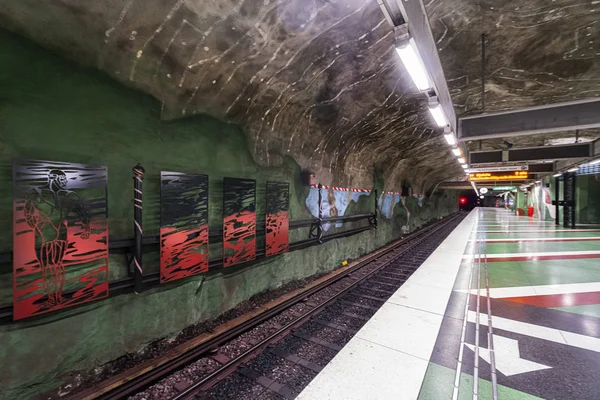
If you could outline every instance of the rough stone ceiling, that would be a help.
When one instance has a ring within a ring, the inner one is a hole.
[[[321,182],[362,187],[372,184],[373,166],[382,169],[388,186],[399,185],[401,180],[410,179],[417,193],[445,179],[462,174],[462,170],[447,147],[439,131],[433,131],[424,95],[417,93],[393,48],[393,33],[375,0],[110,0],[95,2],[76,0],[0,0],[0,19],[3,25],[83,64],[98,67],[120,81],[150,93],[162,102],[162,117],[166,119],[180,118],[197,113],[206,113],[242,124],[254,146],[256,160],[262,164],[277,165],[285,155],[291,155],[303,166],[315,170]]]
[[[462,116],[590,98],[600,96],[600,1],[592,0],[425,0],[430,23],[457,113]],[[574,132],[565,132],[506,139],[517,147],[549,144],[544,139],[574,138]],[[482,106],[481,85],[481,35],[484,31],[486,35],[485,94],[485,111]],[[482,148],[501,148],[501,140],[487,140],[482,143]],[[580,136],[594,139],[600,137],[599,130],[580,131]],[[474,150],[479,148],[479,143],[469,143],[469,149]]]

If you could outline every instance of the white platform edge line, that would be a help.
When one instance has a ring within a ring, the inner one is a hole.
[[[451,257],[455,260],[454,277],[449,284],[450,292],[446,301],[446,307],[448,301],[462,262],[463,256],[467,248],[472,233],[476,228],[478,221],[478,209],[474,209],[463,220],[423,263],[419,268],[406,282],[414,283],[419,285],[423,285],[418,278],[419,271],[425,271],[435,268],[437,263],[435,255],[440,255],[440,248],[445,249],[460,248],[462,252],[443,250],[441,251],[449,256],[445,260],[445,266],[449,266],[448,258]],[[319,397],[319,390],[326,391],[327,383],[335,380],[339,386],[340,380],[347,379],[351,374],[345,374],[341,376],[328,376],[333,364],[340,362],[341,351],[325,367],[304,389],[297,398],[301,400],[316,399],[314,398],[324,399],[327,397]],[[437,324],[434,340],[430,343],[427,342],[428,356],[426,361],[429,363],[442,324],[443,318]],[[427,369],[425,369],[416,377],[412,383],[419,386],[419,392],[424,380]],[[372,320],[371,318],[350,341],[347,345],[356,340],[369,341],[367,338],[360,336],[360,331],[364,329]],[[387,304],[397,307],[403,307],[415,310],[415,308],[399,305],[388,301],[383,304]],[[423,358],[412,354],[395,349],[392,350],[423,360]],[[402,293],[402,286],[391,297]],[[364,378],[368,380],[368,374],[365,370]],[[352,397],[345,396],[344,399],[351,400]],[[373,342],[374,345],[382,346],[384,345]],[[426,310],[416,309],[418,311],[424,311]],[[403,320],[404,324],[409,321]]]

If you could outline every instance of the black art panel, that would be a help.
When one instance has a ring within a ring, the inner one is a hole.
[[[228,178],[224,178],[223,191],[224,195],[223,250],[223,265],[226,267],[256,259],[256,181],[250,179]]]
[[[161,283],[172,281],[208,271],[209,260],[208,245],[209,230],[208,223],[208,177],[209,176],[161,171],[161,217],[160,240],[161,247],[160,268],[160,279]]]
[[[81,304],[108,296],[108,233],[107,210],[107,167],[59,162],[28,160],[14,160],[13,167],[13,277],[14,320],[20,319]]]
[[[289,250],[289,219],[288,215],[289,205],[289,184],[281,182],[267,182],[266,189],[266,256],[278,255]]]

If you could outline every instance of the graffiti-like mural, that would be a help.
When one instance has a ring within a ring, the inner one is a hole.
[[[359,197],[365,195],[370,195],[370,190],[362,189],[352,189],[330,186],[322,186],[321,191],[321,200],[322,218],[331,217],[344,216],[345,212],[351,201],[358,202]],[[308,196],[305,203],[310,212],[313,217],[318,217],[319,213],[319,190],[317,185],[312,185]],[[322,224],[322,228],[325,232],[330,229],[331,223],[327,222]],[[335,226],[339,228],[343,225],[341,221],[336,221]]]
[[[289,250],[289,218],[288,214],[289,206],[289,184],[281,182],[267,182],[266,189],[266,221],[265,230],[266,228],[265,248],[266,256],[278,255]]]
[[[399,203],[401,197],[399,192],[385,192],[380,195],[378,202],[378,206],[383,216],[390,220],[393,216],[393,212],[395,205]]]
[[[161,171],[161,217],[160,240],[160,282],[163,283],[183,278],[208,271],[209,260],[208,243],[209,232],[208,221],[208,176]]]
[[[14,319],[17,320],[100,299],[108,296],[108,233],[107,210],[107,167],[47,161],[15,160],[13,164],[13,279]]]
[[[256,181],[251,179],[228,178],[224,178],[223,185],[223,211],[224,215],[223,226],[223,266],[227,267],[256,259]]]

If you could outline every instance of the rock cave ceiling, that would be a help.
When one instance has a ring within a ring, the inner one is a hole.
[[[425,0],[425,4],[436,43],[457,115],[462,116],[577,100],[600,96],[600,1],[594,0]],[[575,142],[575,132],[560,132],[505,138],[516,147],[524,147],[566,143],[568,138]],[[485,111],[482,106],[481,85],[481,35],[484,31],[486,35],[485,94]],[[502,138],[467,144],[470,150],[502,149]],[[579,137],[588,140],[600,137],[600,129],[579,131]]]
[[[302,167],[314,170],[322,183],[366,187],[372,184],[373,166],[382,171],[389,189],[408,178],[419,192],[445,179],[461,175],[462,171],[427,112],[425,96],[417,92],[393,48],[393,33],[375,0],[107,0],[95,3],[76,0],[0,0],[0,19],[2,25],[84,65],[97,67],[121,82],[149,93],[162,102],[162,119],[176,119],[203,112],[242,125],[251,142],[257,163],[277,166],[285,155],[293,156]],[[426,7],[458,116],[481,113],[481,31],[487,32],[486,107],[487,112],[596,96],[600,93],[600,1],[562,0],[506,1],[426,0]],[[526,144],[540,138],[510,138]],[[483,148],[497,148],[495,141],[485,141]],[[596,130],[580,135],[599,136]]]

